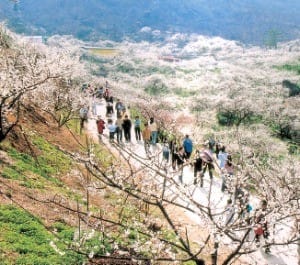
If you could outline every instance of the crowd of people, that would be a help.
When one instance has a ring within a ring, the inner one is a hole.
[[[268,241],[269,233],[267,218],[267,200],[262,200],[260,207],[254,211],[252,209],[249,193],[242,184],[235,181],[235,173],[236,169],[231,154],[227,152],[225,145],[211,138],[199,145],[195,145],[189,135],[185,135],[182,139],[168,132],[161,136],[158,125],[154,117],[147,119],[141,119],[137,114],[132,121],[124,103],[119,98],[114,105],[114,98],[106,82],[106,88],[101,87],[92,89],[90,85],[86,86],[83,92],[87,92],[94,98],[106,101],[106,122],[102,116],[97,116],[96,122],[99,139],[101,142],[104,131],[107,127],[110,142],[120,144],[132,143],[132,132],[134,132],[135,142],[144,144],[145,154],[149,159],[158,152],[152,154],[151,149],[155,150],[158,142],[160,141],[161,147],[162,159],[165,167],[170,167],[178,176],[179,183],[183,184],[183,175],[185,166],[193,166],[193,185],[198,185],[202,188],[204,184],[205,173],[207,172],[211,182],[218,171],[222,181],[221,191],[230,194],[224,211],[225,217],[225,225],[229,226],[237,219],[242,220],[244,225],[252,225],[255,236],[255,241],[258,247],[262,238]],[[89,106],[82,106],[79,112],[81,131],[88,116]],[[92,106],[94,116],[97,114],[95,101]],[[116,112],[116,118],[114,122],[113,115]],[[264,251],[270,252],[269,246]],[[123,143],[123,135],[125,140]]]

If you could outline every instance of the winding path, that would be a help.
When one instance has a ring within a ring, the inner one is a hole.
[[[221,212],[225,208],[226,202],[229,197],[227,194],[221,192],[221,182],[220,178],[215,177],[212,182],[211,186],[208,175],[204,177],[204,186],[201,188],[193,184],[193,171],[191,166],[185,166],[184,168],[183,177],[184,187],[189,194],[198,202],[203,204],[207,204],[209,200],[207,195],[212,194],[214,195],[210,202],[214,204],[215,211]],[[256,265],[298,265],[298,259],[296,246],[272,246],[272,252],[277,254],[266,254],[260,247],[256,252],[247,255],[242,258],[243,260],[247,260],[247,264]],[[133,126],[132,127],[131,136],[132,142],[124,145],[117,150],[132,157],[134,165],[138,167],[145,163],[153,165],[153,161],[149,160],[146,156],[143,143],[135,141],[135,136]],[[90,113],[89,119],[86,128],[89,134],[96,140],[98,140],[96,124],[96,118],[100,115],[104,120],[106,112],[106,103],[104,99],[95,101],[91,99],[91,104],[95,103],[94,114]],[[156,153],[156,163],[160,164],[162,162],[161,147],[158,143],[156,148],[151,152]],[[202,220],[197,216],[186,211],[186,216],[192,221],[203,225]],[[110,145],[114,148],[118,145],[111,145],[108,139],[108,130],[105,128],[103,140],[104,144],[108,146]],[[258,202],[257,198],[251,196],[250,200],[254,205]],[[179,189],[170,188],[169,193],[172,194],[176,193]],[[230,247],[233,243],[229,241],[224,243]],[[182,204],[182,199],[178,194],[178,199]],[[116,118],[114,114],[112,118],[115,122]],[[254,235],[252,231],[252,240]],[[169,187],[173,187],[171,184]],[[186,203],[188,205],[187,200]]]

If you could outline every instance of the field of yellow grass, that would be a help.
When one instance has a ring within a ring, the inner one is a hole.
[[[104,48],[89,48],[88,50],[94,55],[102,56],[107,57],[112,57],[117,55],[121,52],[120,51],[116,49]]]

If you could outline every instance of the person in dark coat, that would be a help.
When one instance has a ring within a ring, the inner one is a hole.
[[[122,126],[124,131],[124,135],[126,142],[131,142],[131,129],[132,123],[130,119],[129,120],[128,115],[125,115],[125,118],[124,118]]]
[[[204,149],[200,152],[200,156],[202,160],[202,164],[201,181],[200,186],[203,187],[203,180],[206,170],[208,169],[210,179],[214,178],[213,177],[214,164],[214,160],[212,152],[209,146],[210,145],[204,144]]]
[[[173,169],[177,169],[179,173],[178,179],[179,177],[179,181],[182,185],[183,181],[183,170],[185,163],[187,159],[183,146],[182,148],[181,146],[175,154],[174,164],[172,165]]]
[[[196,185],[198,180],[198,176],[200,172],[201,174],[202,168],[202,159],[200,155],[200,151],[198,150],[197,149],[193,164],[194,166],[194,185]]]

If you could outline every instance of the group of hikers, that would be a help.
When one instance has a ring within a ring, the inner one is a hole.
[[[153,116],[148,120],[142,120],[137,114],[132,121],[126,111],[125,105],[119,98],[113,108],[113,97],[107,87],[102,95],[106,102],[106,113],[107,121],[98,115],[96,121],[98,135],[101,142],[103,134],[106,127],[109,133],[109,141],[112,143],[123,144],[123,134],[125,139],[125,143],[131,143],[132,138],[131,131],[133,131],[137,143],[143,143],[146,154],[148,158],[152,158],[151,145],[155,151],[158,141],[161,141],[162,147],[161,151],[165,169],[169,166],[172,170],[178,174],[179,183],[183,184],[183,174],[185,166],[189,165],[193,167],[193,184],[203,187],[205,174],[207,171],[211,182],[215,173],[218,169],[222,180],[221,191],[230,193],[230,199],[227,200],[227,204],[224,211],[225,217],[225,225],[230,226],[238,218],[244,221],[244,225],[252,225],[255,235],[255,242],[260,245],[261,238],[265,238],[266,243],[269,236],[269,232],[267,218],[267,200],[262,200],[259,208],[253,211],[249,200],[249,192],[243,187],[242,183],[237,183],[233,184],[235,180],[235,168],[231,154],[227,152],[226,147],[221,142],[217,142],[212,138],[206,141],[196,148],[192,140],[189,135],[185,135],[183,139],[179,140],[172,134],[165,133],[161,135],[157,122]],[[88,107],[82,107],[80,110],[80,118],[82,127],[85,120],[87,119]],[[97,93],[88,86],[91,95],[97,98],[101,93],[96,89]],[[113,115],[116,111],[116,121],[113,120]],[[265,247],[265,251],[270,252],[269,247]],[[92,113],[97,114],[95,108]],[[153,155],[157,155],[156,151]]]
[[[209,177],[212,182],[213,174],[218,168],[222,180],[221,189],[222,192],[227,192],[230,196],[224,211],[225,216],[225,225],[228,226],[232,225],[238,219],[241,226],[253,226],[254,236],[255,234],[254,240],[258,248],[263,238],[266,244],[265,250],[266,254],[270,252],[270,247],[268,246],[269,230],[267,218],[268,212],[268,203],[266,199],[261,200],[259,207],[254,212],[250,200],[250,195],[241,182],[236,182],[235,175],[235,167],[233,161],[232,155],[226,151],[226,147],[220,142],[210,139],[203,143],[200,148],[195,149],[194,156],[191,155],[193,151],[193,143],[188,134],[186,135],[179,147],[174,149],[174,143],[170,143],[171,148],[172,164],[173,169],[178,168],[179,172],[179,180],[182,184],[183,166],[189,164],[193,165],[194,179],[193,185],[201,184],[198,186],[203,187],[203,182],[206,170],[208,173]]]

